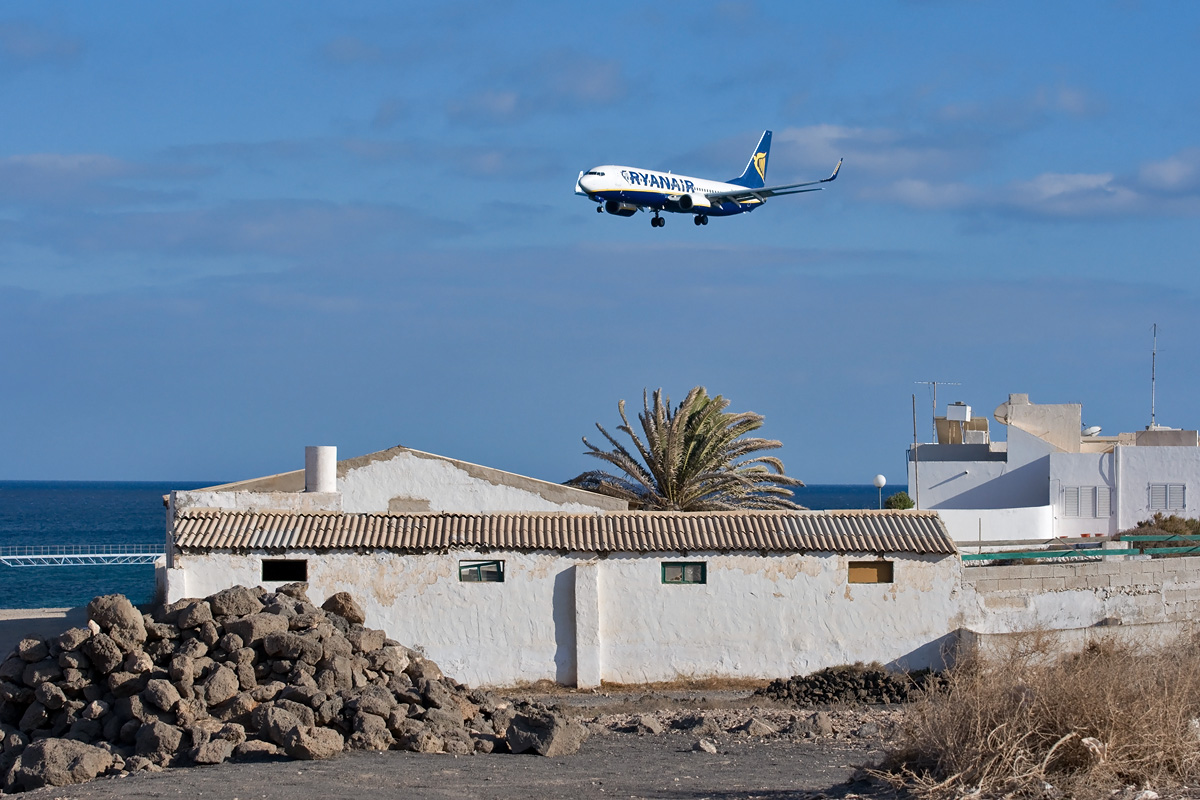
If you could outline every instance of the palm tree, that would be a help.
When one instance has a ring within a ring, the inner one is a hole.
[[[803,481],[784,475],[784,466],[778,458],[752,454],[782,446],[780,441],[746,436],[761,427],[765,418],[753,412],[733,413],[725,411],[730,402],[721,396],[709,397],[704,387],[694,387],[674,411],[661,389],[654,391],[652,405],[644,390],[644,412],[638,415],[645,441],[635,432],[626,415],[624,399],[618,403],[623,424],[616,429],[632,439],[633,453],[614,438],[601,424],[595,425],[614,448],[606,451],[583,439],[589,453],[620,470],[616,475],[600,470],[585,472],[566,484],[626,500],[635,508],[650,510],[701,511],[744,509],[803,509],[793,501],[790,487],[803,486]]]

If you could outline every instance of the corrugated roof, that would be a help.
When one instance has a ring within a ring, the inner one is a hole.
[[[558,512],[473,514],[455,513],[378,514],[194,511],[175,519],[174,545],[185,552],[311,549],[316,550],[379,550],[423,552],[465,548],[495,550],[543,550],[601,552],[758,551],[785,552],[837,552],[951,554],[957,551],[936,512],[892,511],[854,511],[632,512],[568,514]]]

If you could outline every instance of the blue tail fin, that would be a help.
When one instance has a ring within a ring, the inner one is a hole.
[[[766,185],[765,180],[772,134],[771,130],[765,130],[742,175],[727,182],[752,189],[762,188]]]

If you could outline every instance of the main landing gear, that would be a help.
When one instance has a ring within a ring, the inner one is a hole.
[[[696,214],[693,220],[695,225],[699,226],[708,224],[708,216],[703,214]]]
[[[651,220],[652,227],[663,227],[665,224],[665,219],[659,216],[659,212],[656,210]]]

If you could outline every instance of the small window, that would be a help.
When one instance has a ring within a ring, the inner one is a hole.
[[[848,582],[852,584],[872,584],[893,583],[893,561],[850,561],[848,567]]]
[[[706,584],[706,562],[662,562],[662,579],[663,584]]]
[[[504,562],[500,560],[494,560],[480,561],[476,560],[468,561],[460,561],[459,574],[460,582],[504,582]]]
[[[1149,484],[1150,511],[1177,511],[1185,509],[1185,484]]]
[[[265,582],[300,582],[307,581],[307,559],[264,559],[261,563],[261,580]]]

